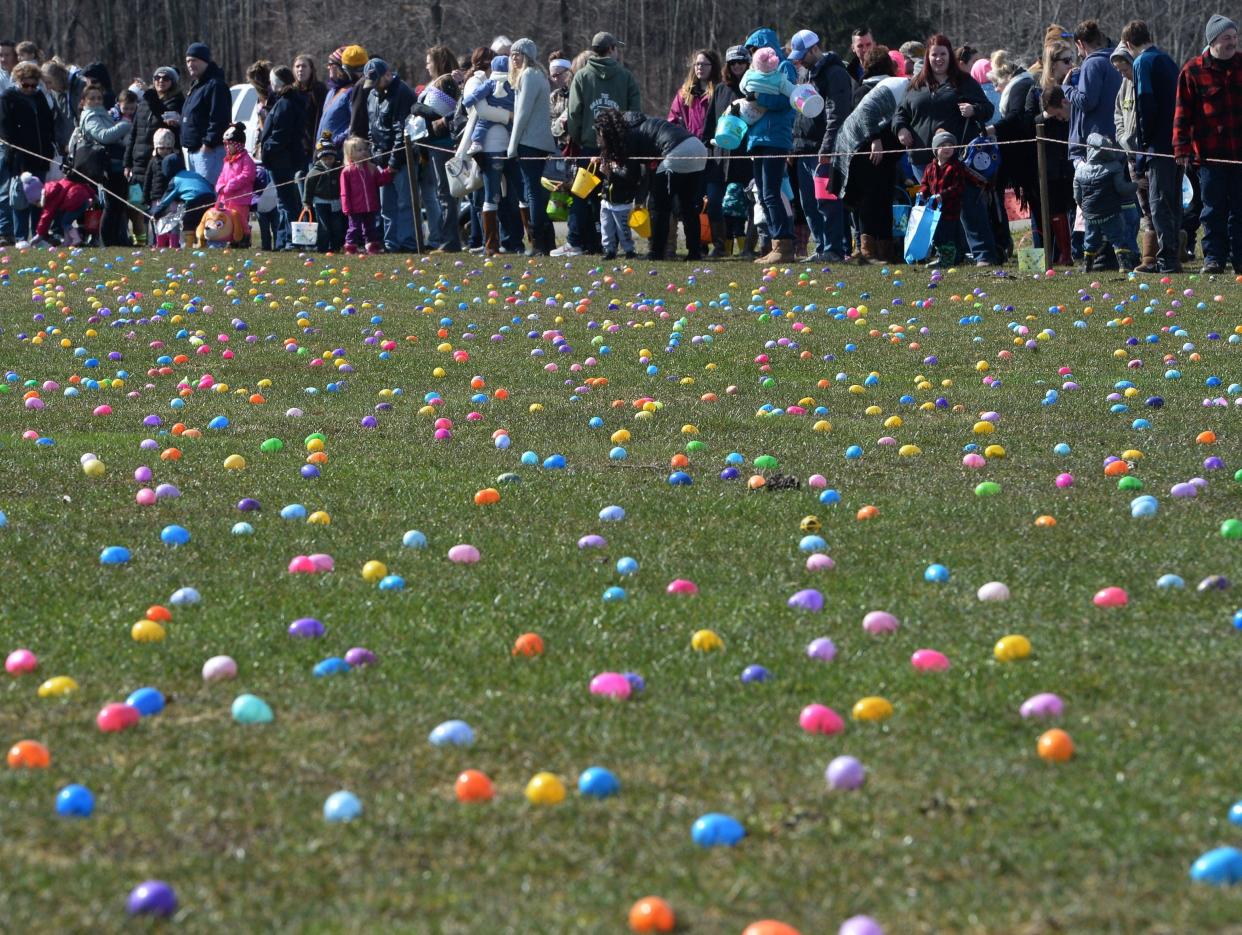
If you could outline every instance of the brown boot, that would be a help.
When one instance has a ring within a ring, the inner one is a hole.
[[[865,234],[861,234],[859,240],[859,249],[850,260],[857,265],[866,265],[878,258],[877,253],[877,238],[872,235]]]
[[[519,212],[524,233],[524,237],[527,244],[525,251],[525,256],[530,256],[534,255],[534,249],[535,239],[531,224],[531,218],[529,209],[525,206],[519,206]]]
[[[793,262],[795,256],[794,249],[794,243],[791,238],[773,239],[771,252],[752,261],[757,265],[771,265],[782,263]]]
[[[881,262],[890,263],[898,262],[898,258],[896,250],[896,241],[891,238],[877,238],[877,248],[878,258]]]
[[[496,256],[499,252],[499,231],[498,212],[494,210],[482,210],[481,217],[484,239],[484,251],[486,256]]]
[[[1158,272],[1157,261],[1157,255],[1159,248],[1158,235],[1153,231],[1140,231],[1139,242],[1141,257],[1141,263],[1134,271],[1144,273],[1153,273]]]

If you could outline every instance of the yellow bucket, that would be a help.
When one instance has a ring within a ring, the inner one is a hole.
[[[600,183],[601,179],[585,167],[578,167],[571,189],[572,194],[581,199],[586,199]]]
[[[651,219],[649,211],[645,208],[641,207],[636,207],[632,210],[629,222],[630,228],[640,237],[646,239],[650,239],[652,231],[651,226]]]

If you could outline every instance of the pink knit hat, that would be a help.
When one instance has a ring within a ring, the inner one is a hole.
[[[990,80],[989,76],[992,69],[990,58],[981,58],[973,64],[970,71],[971,77],[981,84],[985,83]]]
[[[775,72],[779,66],[779,59],[775,51],[770,48],[764,47],[755,51],[752,57],[751,66],[757,71],[763,74],[771,74]]]
[[[894,77],[906,77],[907,75],[905,56],[899,51],[895,50],[890,50],[888,54],[891,60],[894,62],[895,70]]]

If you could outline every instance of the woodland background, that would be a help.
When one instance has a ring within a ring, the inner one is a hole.
[[[957,45],[968,43],[986,52],[1003,47],[1033,61],[1046,26],[1054,21],[1071,29],[1083,18],[1096,17],[1115,41],[1128,19],[1146,18],[1158,43],[1180,63],[1200,50],[1209,7],[1186,0],[1092,3],[1034,0],[1019,7],[1004,0],[691,0],[491,0],[484,2],[387,0],[7,0],[0,0],[0,37],[34,40],[46,53],[76,64],[106,63],[118,88],[166,63],[184,70],[183,51],[190,41],[207,41],[232,84],[243,81],[246,65],[260,58],[289,63],[298,52],[310,52],[321,65],[332,48],[356,42],[395,65],[414,84],[427,79],[422,67],[425,48],[442,41],[459,52],[477,45],[488,45],[496,34],[534,38],[543,57],[555,47],[574,55],[596,30],[608,29],[626,43],[622,57],[642,84],[645,110],[655,113],[665,107],[686,74],[689,55],[700,46],[723,50],[760,25],[775,28],[783,41],[799,28],[815,29],[827,46],[845,54],[853,27],[868,23],[878,41],[894,47],[939,29]]]

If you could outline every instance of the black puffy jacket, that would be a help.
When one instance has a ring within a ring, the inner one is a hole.
[[[369,134],[372,151],[376,155],[389,153],[378,161],[380,165],[386,165],[394,170],[405,168],[404,139],[404,124],[416,102],[415,94],[409,86],[395,75],[385,89],[375,88],[371,89],[367,103]]]
[[[163,113],[180,113],[185,103],[185,96],[178,90],[168,97],[161,100],[153,89],[147,89],[140,100],[133,122],[133,131],[126,146],[124,161],[125,168],[132,169],[131,178],[136,181],[145,177],[146,167],[154,151],[153,137],[156,131],[163,128],[171,129],[179,147],[180,124],[164,123]]]
[[[25,171],[44,179],[49,168],[48,160],[54,153],[54,133],[52,113],[45,96],[41,91],[26,95],[18,87],[8,87],[0,96],[0,137],[28,151],[40,154],[36,157],[6,146],[8,174],[15,177]]]
[[[295,86],[288,86],[277,95],[267,114],[260,137],[262,163],[270,170],[296,170],[305,167],[308,155],[305,150],[306,98]]]
[[[659,161],[669,154],[674,148],[694,136],[682,126],[635,111],[628,111],[623,116],[629,129],[626,138],[627,156]]]
[[[215,62],[209,62],[201,78],[192,85],[182,109],[181,144],[192,153],[206,145],[213,148],[222,145],[224,133],[231,121],[232,101],[230,90],[222,70]]]
[[[793,152],[798,153],[835,153],[836,138],[841,126],[853,109],[854,82],[848,70],[837,53],[830,52],[823,54],[810,71],[808,79],[825,101],[824,109],[816,118],[808,118],[800,115],[795,119]]]

